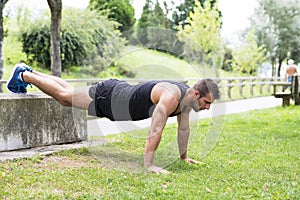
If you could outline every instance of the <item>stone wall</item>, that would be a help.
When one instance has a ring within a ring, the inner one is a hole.
[[[42,93],[35,93],[24,95],[12,94],[0,94],[0,151],[5,151],[49,145],[58,144],[72,143],[86,140],[87,136],[87,116],[86,111],[62,106],[52,98]]]

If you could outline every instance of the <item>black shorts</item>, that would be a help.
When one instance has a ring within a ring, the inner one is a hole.
[[[88,110],[88,115],[100,117],[105,117],[110,118],[110,114],[111,110],[110,99],[113,88],[121,81],[119,81],[115,79],[109,79],[111,80],[104,81],[100,83],[98,83],[94,85],[89,88],[89,95],[93,100],[90,104]]]

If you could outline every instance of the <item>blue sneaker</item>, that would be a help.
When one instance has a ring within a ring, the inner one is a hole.
[[[27,93],[27,89],[28,83],[27,83],[23,81],[19,78],[20,73],[31,70],[32,72],[32,69],[24,64],[18,64],[20,65],[16,65],[14,68],[12,76],[11,76],[7,85],[7,89],[12,92],[15,93]]]
[[[16,65],[17,66],[23,67],[27,70],[26,71],[32,72],[33,71],[31,67],[27,66],[25,63],[21,63]]]

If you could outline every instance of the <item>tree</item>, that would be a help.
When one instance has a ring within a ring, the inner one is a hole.
[[[148,35],[147,28],[148,27],[150,27],[151,21],[150,23],[151,13],[151,7],[152,3],[151,0],[146,0],[146,2],[143,8],[143,11],[141,17],[138,22],[137,28],[137,36],[141,44],[147,44],[149,41],[147,35]]]
[[[189,15],[191,11],[193,11],[195,4],[195,0],[184,0],[180,5],[176,7],[175,11],[173,12],[172,19],[175,26],[176,27],[180,24],[184,26]]]
[[[265,12],[261,9],[257,9],[256,12],[256,16],[253,17],[251,21],[252,21],[252,29],[256,30],[255,34],[257,39],[257,44],[260,46],[264,46],[265,50],[266,48],[266,53],[273,67],[272,66],[273,71],[272,74],[275,75],[276,56],[276,52],[278,40],[278,37],[277,32],[274,26],[270,21],[271,20],[262,13]],[[265,20],[260,20],[263,19]]]
[[[47,0],[51,13],[51,23],[50,27],[51,39],[51,70],[53,75],[61,77],[62,68],[61,57],[61,49],[60,44],[61,40],[60,36],[61,32],[61,25],[62,5],[62,0]]]
[[[121,24],[119,28],[120,31],[123,32],[128,30],[132,28],[132,27],[135,23],[134,13],[134,9],[132,5],[130,4],[129,0],[90,0],[89,4],[89,8],[92,10],[102,11],[106,11],[108,16],[108,18]]]
[[[224,56],[222,66],[222,70],[227,71],[232,71],[233,69],[232,70],[233,58],[233,54],[232,49],[225,45],[224,46]]]
[[[3,75],[3,63],[4,65],[3,58],[3,46],[4,36],[3,19],[3,10],[5,6],[5,4],[9,1],[7,0],[0,0],[0,80],[2,79]],[[0,82],[0,90],[1,94],[3,92],[2,88],[2,84]]]
[[[263,46],[258,46],[255,40],[255,32],[256,31],[253,30],[249,31],[243,44],[233,52],[233,56],[234,60],[233,69],[236,71],[238,71],[252,75],[255,75],[257,71],[258,66],[263,63],[266,59],[265,54],[265,50]]]
[[[150,19],[151,24],[158,26],[163,26],[161,27],[169,28],[164,26],[166,26],[166,21],[168,21],[167,17],[165,16],[164,12],[159,3],[158,0],[157,0],[155,6],[154,4],[154,9],[151,17],[151,21]]]
[[[183,27],[187,22],[186,19],[189,17],[190,13],[191,12],[192,12],[195,6],[195,0],[185,0],[178,6],[177,6],[172,15],[173,27],[175,27],[176,28],[180,23]],[[215,6],[217,2],[216,0],[212,0],[211,2],[211,6]],[[198,0],[203,7],[206,0]],[[221,17],[221,12],[219,12],[219,13]]]
[[[70,66],[86,65],[93,66],[93,69],[89,71],[94,74],[94,71],[98,71],[110,64],[112,58],[116,58],[119,52],[122,48],[124,46],[125,40],[121,38],[117,29],[119,25],[115,22],[109,21],[106,16],[104,16],[97,12],[86,9],[84,10],[72,8],[64,9],[62,14],[61,33],[61,54],[63,69],[68,70]],[[29,64],[37,64],[44,68],[49,69],[51,63],[50,58],[50,25],[49,14],[44,14],[43,16],[38,17],[23,30],[17,33],[21,33],[21,41],[23,45],[23,51],[26,53]]]
[[[299,1],[291,0],[282,1],[280,0],[259,0],[259,6],[256,13],[252,18],[252,27],[256,29],[256,33],[258,40],[258,44],[261,45],[263,44],[267,50],[267,54],[269,59],[272,63],[273,69],[273,75],[275,75],[275,67],[278,62],[279,68],[278,66],[277,76],[280,76],[281,67],[284,60],[288,58],[288,57],[293,58],[296,62],[300,61],[299,55],[300,51],[300,28],[299,24],[300,18],[300,6]]]
[[[212,1],[209,0],[205,1],[203,7],[198,0],[195,1],[195,6],[189,17],[186,20],[187,23],[182,27],[180,22],[178,29],[178,34],[179,40],[185,43],[185,54],[189,60],[195,62],[200,63],[207,58],[214,62],[218,62],[219,65],[221,65],[222,55],[222,42],[221,37],[219,31],[221,25],[221,21],[219,15],[216,5],[212,6]]]
[[[177,56],[181,54],[182,46],[178,40],[176,36],[176,32],[173,30],[171,30],[171,25],[170,21],[167,17],[158,1],[154,4],[151,0],[147,0],[143,8],[143,12],[138,22],[137,27],[137,38],[140,43],[141,44],[148,48],[155,49],[161,51],[166,52],[177,55]]]

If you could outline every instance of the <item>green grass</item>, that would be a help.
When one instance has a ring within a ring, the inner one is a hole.
[[[114,61],[118,65],[127,66],[125,67],[132,70],[135,74],[137,79],[161,79],[190,78],[196,78],[203,77],[202,72],[198,68],[198,67],[191,64],[183,60],[177,58],[171,55],[163,53],[153,50],[149,50],[141,48],[135,47],[128,47],[123,50],[120,57]]]
[[[31,159],[4,162],[0,164],[0,194],[3,199],[223,199],[298,199],[300,195],[300,136],[299,132],[300,116],[300,107],[291,106],[287,108],[282,107],[225,116],[222,131],[215,147],[205,158],[199,154],[204,136],[211,124],[210,120],[200,120],[198,124],[193,125],[192,130],[197,129],[201,134],[190,143],[189,156],[205,163],[204,165],[192,165],[182,162],[177,158],[166,167],[171,173],[167,175],[158,175],[142,171],[138,172],[119,167],[126,163],[132,166],[136,163],[142,163],[140,155],[143,150],[145,130],[108,137],[111,142],[97,148],[87,148],[65,151],[45,158],[38,156]],[[172,144],[176,138],[176,127],[168,124],[160,148],[167,144]],[[95,157],[95,152],[102,153],[115,158]],[[162,156],[163,152],[156,157]]]
[[[171,79],[178,78],[188,78],[219,77],[233,77],[250,76],[241,73],[233,72],[228,72],[215,68],[216,66],[189,63],[185,60],[179,59],[172,55],[153,50],[146,49],[137,47],[129,46],[122,51],[120,56],[113,61],[118,65],[125,66],[125,68],[133,70],[136,74],[136,78],[152,79],[167,78]]]

